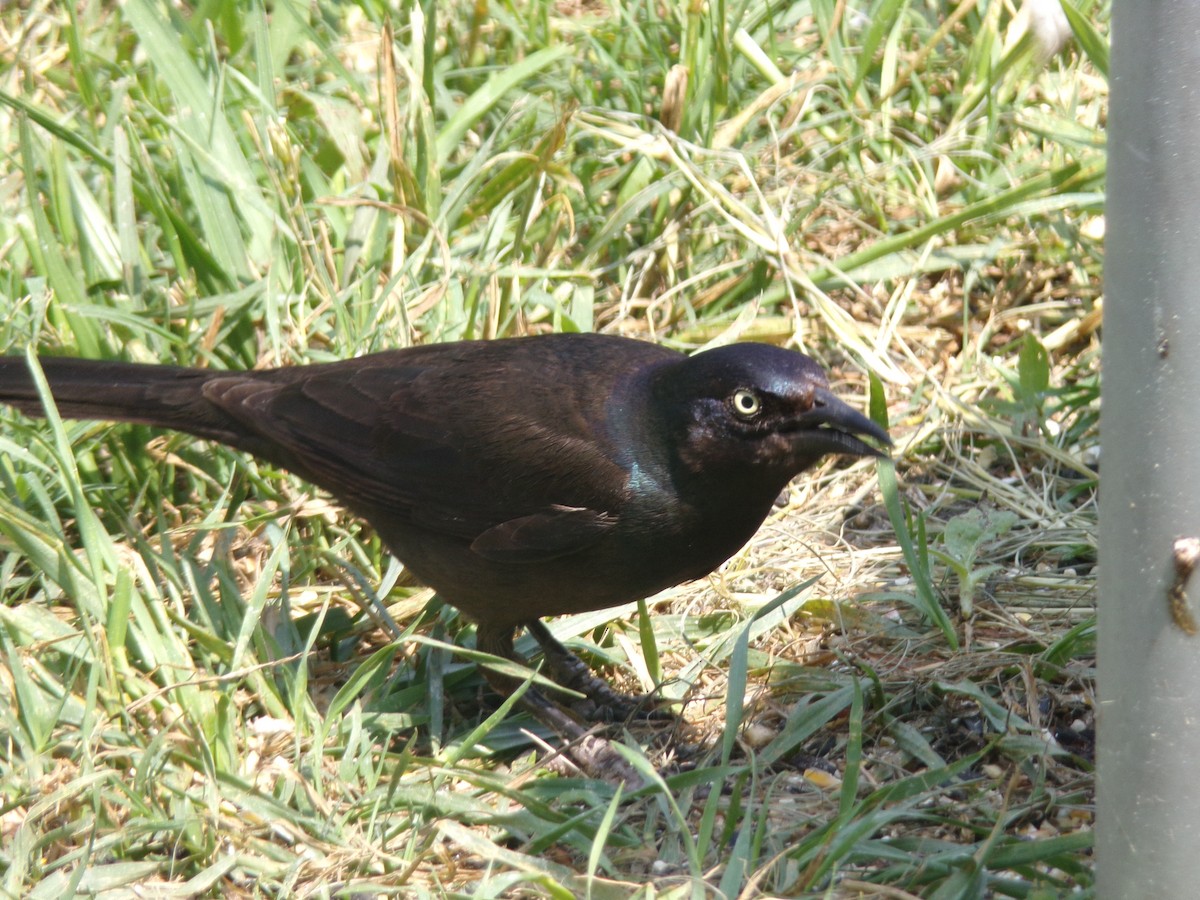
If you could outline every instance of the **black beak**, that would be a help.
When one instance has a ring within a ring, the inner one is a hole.
[[[813,407],[796,421],[797,430],[806,434],[806,442],[811,446],[815,443],[823,452],[887,458],[890,454],[860,440],[858,436],[868,436],[888,448],[893,443],[888,434],[881,426],[839,399],[829,389],[819,388],[814,392]]]

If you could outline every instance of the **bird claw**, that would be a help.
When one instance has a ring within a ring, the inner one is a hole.
[[[561,750],[559,755],[546,760],[547,767],[559,774],[570,777],[580,775],[616,786],[621,786],[627,793],[638,790],[646,785],[646,781],[627,760],[616,751],[609,740],[588,733]]]
[[[565,688],[583,694],[586,699],[570,703],[571,709],[588,721],[611,723],[634,720],[653,721],[673,721],[675,717],[670,711],[662,708],[660,698],[652,694],[633,695],[617,691],[608,682],[594,674],[588,665],[557,640],[541,620],[533,620],[525,626],[541,647],[549,673],[555,682]]]
[[[586,721],[608,724],[633,721],[658,722],[673,722],[676,717],[671,711],[662,707],[660,698],[652,694],[633,695],[616,691],[600,679],[596,679],[597,684],[584,687],[575,684],[563,685],[586,695],[583,699],[569,703],[570,709]]]
[[[552,769],[568,775],[582,774],[615,785],[622,785],[630,792],[646,785],[645,780],[628,761],[616,750],[611,742],[588,731],[556,704],[535,688],[529,688],[521,697],[520,704],[538,720],[555,732],[565,743],[558,756],[550,758],[549,764]]]

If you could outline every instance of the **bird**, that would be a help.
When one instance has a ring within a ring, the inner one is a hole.
[[[523,627],[537,640],[552,680],[624,715],[629,701],[555,639],[542,618],[617,606],[709,574],[751,539],[790,480],[829,454],[884,458],[891,443],[887,430],[834,395],[823,367],[802,352],[762,343],[732,343],[689,355],[647,341],[592,332],[424,344],[325,363],[236,371],[50,356],[38,358],[55,405],[65,418],[141,423],[216,441],[283,468],[323,489],[370,526],[407,569],[476,624],[476,649],[515,661],[514,634]],[[573,758],[589,774],[624,763],[545,693],[513,676],[485,669],[486,680],[502,695],[526,688],[519,701],[578,751]],[[3,355],[0,359],[0,401],[34,417],[45,411],[24,357]]]

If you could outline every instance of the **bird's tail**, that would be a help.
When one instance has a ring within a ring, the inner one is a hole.
[[[204,384],[225,374],[209,370],[61,357],[44,357],[39,360],[58,411],[65,418],[132,422],[173,429],[238,446],[239,425],[225,413],[208,401],[204,395]],[[24,357],[0,357],[0,403],[10,405],[29,415],[44,416],[43,406]]]

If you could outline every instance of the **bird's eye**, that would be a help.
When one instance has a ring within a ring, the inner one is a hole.
[[[732,394],[730,400],[733,410],[738,416],[748,419],[757,415],[761,409],[761,400],[755,392],[747,389],[739,389]]]

